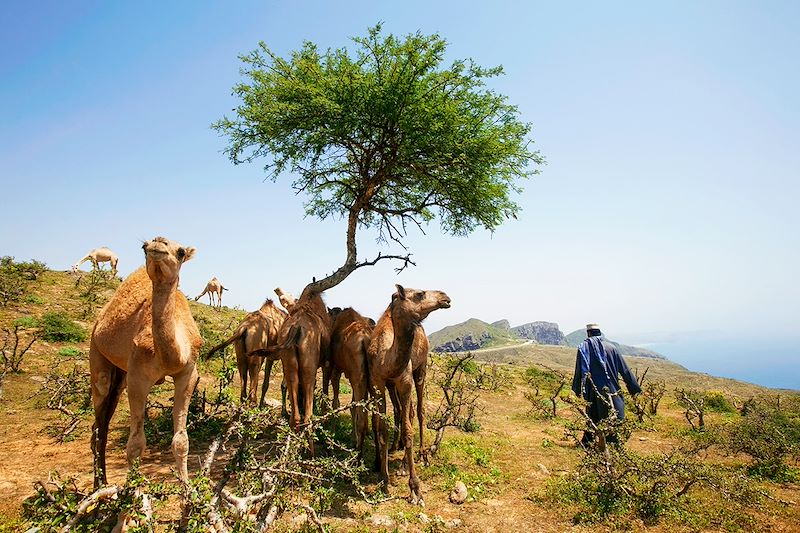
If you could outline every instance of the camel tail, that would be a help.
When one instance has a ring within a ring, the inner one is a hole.
[[[370,370],[370,363],[369,359],[368,350],[370,342],[370,336],[365,336],[367,337],[362,338],[361,347],[361,357],[363,362],[368,388],[371,381]]]
[[[238,329],[231,337],[219,344],[212,348],[206,355],[201,358],[204,360],[210,358],[214,353],[225,348],[235,341],[238,338],[245,333]]]
[[[303,332],[302,327],[296,325],[291,327],[288,333],[287,338],[282,344],[256,350],[252,351],[247,354],[249,356],[257,356],[275,359],[275,354],[285,350],[294,349],[296,354],[298,353],[296,349]]]
[[[221,286],[221,288],[224,292],[225,291],[229,289],[223,286]]]

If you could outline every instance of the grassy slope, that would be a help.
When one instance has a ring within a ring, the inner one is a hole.
[[[446,327],[429,335],[429,341],[432,349],[454,339],[470,336],[478,343],[484,333],[488,333],[491,337],[484,347],[491,346],[495,346],[519,343],[520,341],[518,337],[510,331],[497,327],[491,325],[478,319],[473,318],[461,323]]]
[[[501,367],[508,386],[497,392],[482,392],[479,398],[481,431],[471,435],[448,429],[442,451],[428,467],[420,467],[428,517],[462,521],[461,531],[598,531],[605,527],[571,525],[571,509],[537,501],[550,476],[559,476],[574,468],[581,454],[577,450],[548,444],[563,438],[563,421],[547,422],[530,418],[521,371],[530,364],[539,363],[570,373],[574,362],[574,348],[529,345],[477,351],[476,356],[487,361],[514,361]],[[0,531],[13,531],[23,498],[32,493],[32,483],[55,469],[68,476],[75,476],[82,488],[91,484],[91,455],[89,449],[89,414],[74,441],[56,445],[44,432],[44,425],[55,416],[31,398],[51,364],[58,359],[57,351],[65,345],[40,343],[25,360],[22,374],[7,376],[0,404],[0,445],[5,452],[0,467]],[[324,516],[334,531],[375,531],[370,515],[386,515],[400,531],[432,530],[418,519],[419,510],[401,499],[408,493],[406,478],[393,475],[391,493],[400,499],[374,506],[355,501]],[[48,271],[34,290],[41,303],[0,309],[0,326],[23,314],[40,315],[47,310],[64,310],[75,316],[81,312],[73,276]],[[650,366],[650,377],[668,379],[668,390],[676,385],[716,389],[743,396],[765,391],[759,386],[692,373],[668,361],[628,358],[634,367]],[[664,450],[681,439],[687,423],[670,397],[664,400],[653,431],[637,431],[630,442],[631,447],[645,454]],[[123,397],[113,422],[109,450],[110,482],[123,482],[126,469],[124,446],[127,430],[127,399]],[[767,504],[756,514],[761,528],[774,531],[796,531],[800,525],[800,511],[796,506],[785,508]],[[222,336],[238,322],[244,312],[224,308],[220,312],[192,302],[192,308],[202,325]],[[143,473],[152,478],[171,479],[172,457],[168,447],[150,446],[143,460]],[[470,499],[461,507],[449,503],[447,496],[455,480],[462,479],[470,490]],[[769,486],[777,497],[798,502],[800,491],[797,485]],[[664,531],[689,530],[675,521],[645,528],[644,524],[628,524],[633,530]],[[191,442],[190,471],[195,468],[206,444]],[[429,386],[428,414],[435,409],[438,394]],[[204,378],[200,388],[214,386],[208,368],[200,368]],[[269,396],[277,398],[280,376],[274,374]],[[402,453],[393,454],[391,472],[400,467]],[[366,480],[369,489],[377,488],[377,479],[373,476]],[[425,442],[430,443],[433,435],[428,430]],[[86,353],[87,342],[77,346]],[[283,525],[290,528],[290,515]],[[373,454],[369,442],[368,459]],[[88,329],[92,320],[84,320]],[[550,474],[538,467],[541,463]]]

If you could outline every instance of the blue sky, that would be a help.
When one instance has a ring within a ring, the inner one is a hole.
[[[260,164],[233,166],[221,152],[226,142],[208,127],[236,106],[230,90],[239,78],[237,57],[262,41],[282,55],[309,39],[322,47],[341,47],[379,21],[392,33],[438,32],[450,42],[450,58],[472,57],[483,66],[503,65],[507,74],[493,82],[534,126],[532,137],[548,162],[518,198],[523,213],[491,234],[480,231],[464,239],[441,235],[436,223],[407,240],[418,266],[396,277],[389,262],[358,271],[327,295],[329,305],[350,306],[376,317],[388,303],[394,283],[447,291],[454,307],[429,316],[427,331],[475,317],[490,321],[506,318],[514,325],[535,320],[557,321],[565,332],[595,321],[617,336],[656,341],[667,333],[702,330],[800,336],[796,199],[800,190],[800,103],[798,4],[791,2],[407,2],[10,2],[0,5],[0,165],[0,254],[44,260],[51,268],[65,269],[90,249],[105,245],[117,251],[124,275],[142,264],[141,241],[161,234],[199,250],[182,271],[181,288],[193,297],[213,275],[230,288],[225,303],[253,310],[277,285],[297,294],[311,277],[328,273],[344,261],[345,221],[304,219],[301,198],[291,192],[288,179],[265,183]],[[358,240],[363,258],[397,250],[379,247],[366,232]]]

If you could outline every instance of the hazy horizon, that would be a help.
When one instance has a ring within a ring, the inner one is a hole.
[[[454,307],[434,313],[424,323],[429,333],[475,316],[489,322],[505,318],[515,325],[537,320],[556,322],[566,334],[592,321],[627,338],[680,331],[767,331],[779,337],[799,338],[800,285],[794,280],[800,258],[794,202],[800,191],[800,110],[796,50],[800,49],[800,5],[789,2],[679,2],[660,5],[620,3],[587,4],[440,2],[371,3],[241,2],[235,6],[191,3],[9,2],[0,6],[5,24],[0,36],[0,178],[5,202],[0,214],[0,254],[45,261],[50,268],[65,270],[93,247],[110,246],[119,256],[123,276],[142,264],[141,241],[160,234],[198,249],[197,257],[183,267],[180,287],[193,298],[214,275],[228,288],[223,303],[253,310],[279,286],[293,293],[343,264],[345,222],[303,218],[303,198],[292,194],[289,177],[265,183],[261,163],[233,166],[222,153],[227,143],[208,127],[237,105],[230,90],[239,79],[237,55],[253,50],[260,39],[282,56],[309,40],[323,48],[344,46],[379,21],[396,35],[439,32],[449,43],[448,60],[471,57],[484,67],[503,64],[506,74],[489,85],[519,107],[522,120],[533,122],[532,138],[547,160],[541,174],[523,184],[520,218],[506,222],[493,235],[479,230],[465,239],[442,235],[436,222],[405,241],[417,264],[396,277],[390,262],[359,270],[325,296],[329,306],[351,306],[374,318],[386,307],[396,284],[447,291]],[[401,250],[376,245],[373,232],[359,233],[359,259]]]

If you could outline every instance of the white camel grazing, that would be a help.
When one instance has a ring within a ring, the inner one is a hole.
[[[210,301],[209,305],[214,306],[214,299],[213,297],[216,293],[217,297],[217,303],[216,307],[221,308],[221,300],[223,291],[228,289],[223,286],[216,277],[213,277],[207,284],[203,292],[193,300],[198,301],[203,295],[208,294],[209,300]]]
[[[91,261],[94,269],[99,269],[99,263],[109,262],[112,270],[112,275],[116,275],[117,272],[118,256],[107,247],[101,247],[92,250],[85,256],[72,266],[72,272],[78,272],[80,265],[87,261]]]

